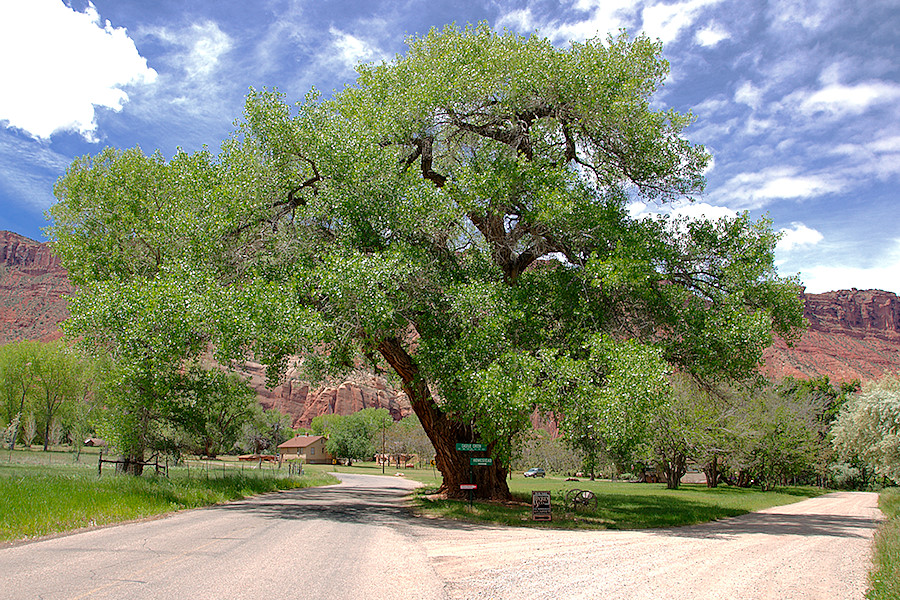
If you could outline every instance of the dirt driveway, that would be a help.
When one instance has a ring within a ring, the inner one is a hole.
[[[554,531],[459,525],[436,520],[413,525],[410,534],[420,542],[450,598],[467,599],[663,599],[670,600],[693,599],[788,600],[792,599],[863,600],[871,561],[872,539],[880,514],[877,508],[877,494],[842,492],[703,525],[650,531]]]

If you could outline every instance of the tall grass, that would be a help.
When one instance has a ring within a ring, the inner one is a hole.
[[[95,472],[67,473],[37,472],[33,469],[0,476],[0,541],[8,541],[157,515],[177,510],[210,505],[274,490],[329,484],[336,481],[327,475],[315,473],[297,477],[251,472],[244,474],[238,472],[214,478],[192,477],[176,474],[169,478],[150,476],[105,475],[98,479]]]
[[[900,600],[900,488],[885,489],[879,496],[879,506],[885,516],[885,520],[880,527],[875,539],[875,549],[874,568],[870,576],[872,587],[866,595],[871,600]]]

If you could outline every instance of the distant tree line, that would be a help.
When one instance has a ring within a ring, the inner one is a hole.
[[[62,341],[46,343],[26,341],[0,346],[0,432],[3,444],[11,450],[21,443],[29,447],[38,442],[45,449],[62,444],[70,444],[79,449],[88,437],[101,437],[117,452],[129,459],[128,468],[139,473],[147,453],[165,453],[178,460],[187,453],[211,457],[238,449],[253,452],[274,451],[279,443],[290,436],[290,417],[276,410],[264,410],[257,401],[255,392],[242,377],[218,368],[191,362],[167,371],[146,371],[136,378],[134,365],[119,362],[101,352],[90,356]]]
[[[834,385],[827,376],[810,379],[787,378],[773,383],[760,377],[746,382],[703,386],[688,377],[671,377],[665,394],[645,411],[622,405],[615,419],[624,425],[607,437],[604,419],[588,418],[585,425],[558,438],[537,429],[519,441],[520,452],[513,464],[520,468],[538,466],[554,472],[599,476],[658,479],[675,489],[689,468],[704,471],[708,486],[723,484],[770,489],[778,485],[802,484],[855,489],[900,483],[900,376],[895,374],[861,385],[857,380]]]

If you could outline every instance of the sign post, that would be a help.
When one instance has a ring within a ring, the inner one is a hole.
[[[551,491],[532,491],[532,520],[544,520],[548,521],[552,520],[551,505]]]
[[[493,466],[493,459],[490,457],[470,457],[470,484],[460,484],[460,490],[467,490],[470,507],[473,505],[474,492],[477,488],[473,466]],[[456,450],[459,452],[483,452],[487,451],[487,445],[480,443],[468,443],[456,442]]]

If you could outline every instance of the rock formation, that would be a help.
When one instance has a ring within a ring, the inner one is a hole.
[[[0,344],[26,339],[46,341],[57,339],[61,336],[59,325],[68,316],[68,304],[65,296],[74,294],[74,287],[69,283],[66,271],[61,267],[59,258],[52,253],[47,243],[39,243],[14,233],[0,230]]]
[[[804,315],[810,324],[801,339],[791,347],[779,339],[765,352],[763,372],[773,378],[779,379],[788,376],[802,378],[826,375],[835,382],[857,379],[864,381],[875,379],[888,372],[900,371],[900,299],[896,294],[878,290],[862,290],[853,289],[817,294],[806,294]]]
[[[325,414],[351,414],[366,408],[386,408],[395,420],[402,419],[413,412],[406,394],[395,390],[382,378],[368,373],[356,373],[347,380],[322,386],[313,386],[301,379],[296,369],[289,368],[279,385],[271,389],[266,387],[265,368],[257,363],[245,363],[238,371],[250,378],[250,383],[257,391],[260,402],[265,409],[276,408],[292,416],[292,427],[308,427],[314,417]]]

